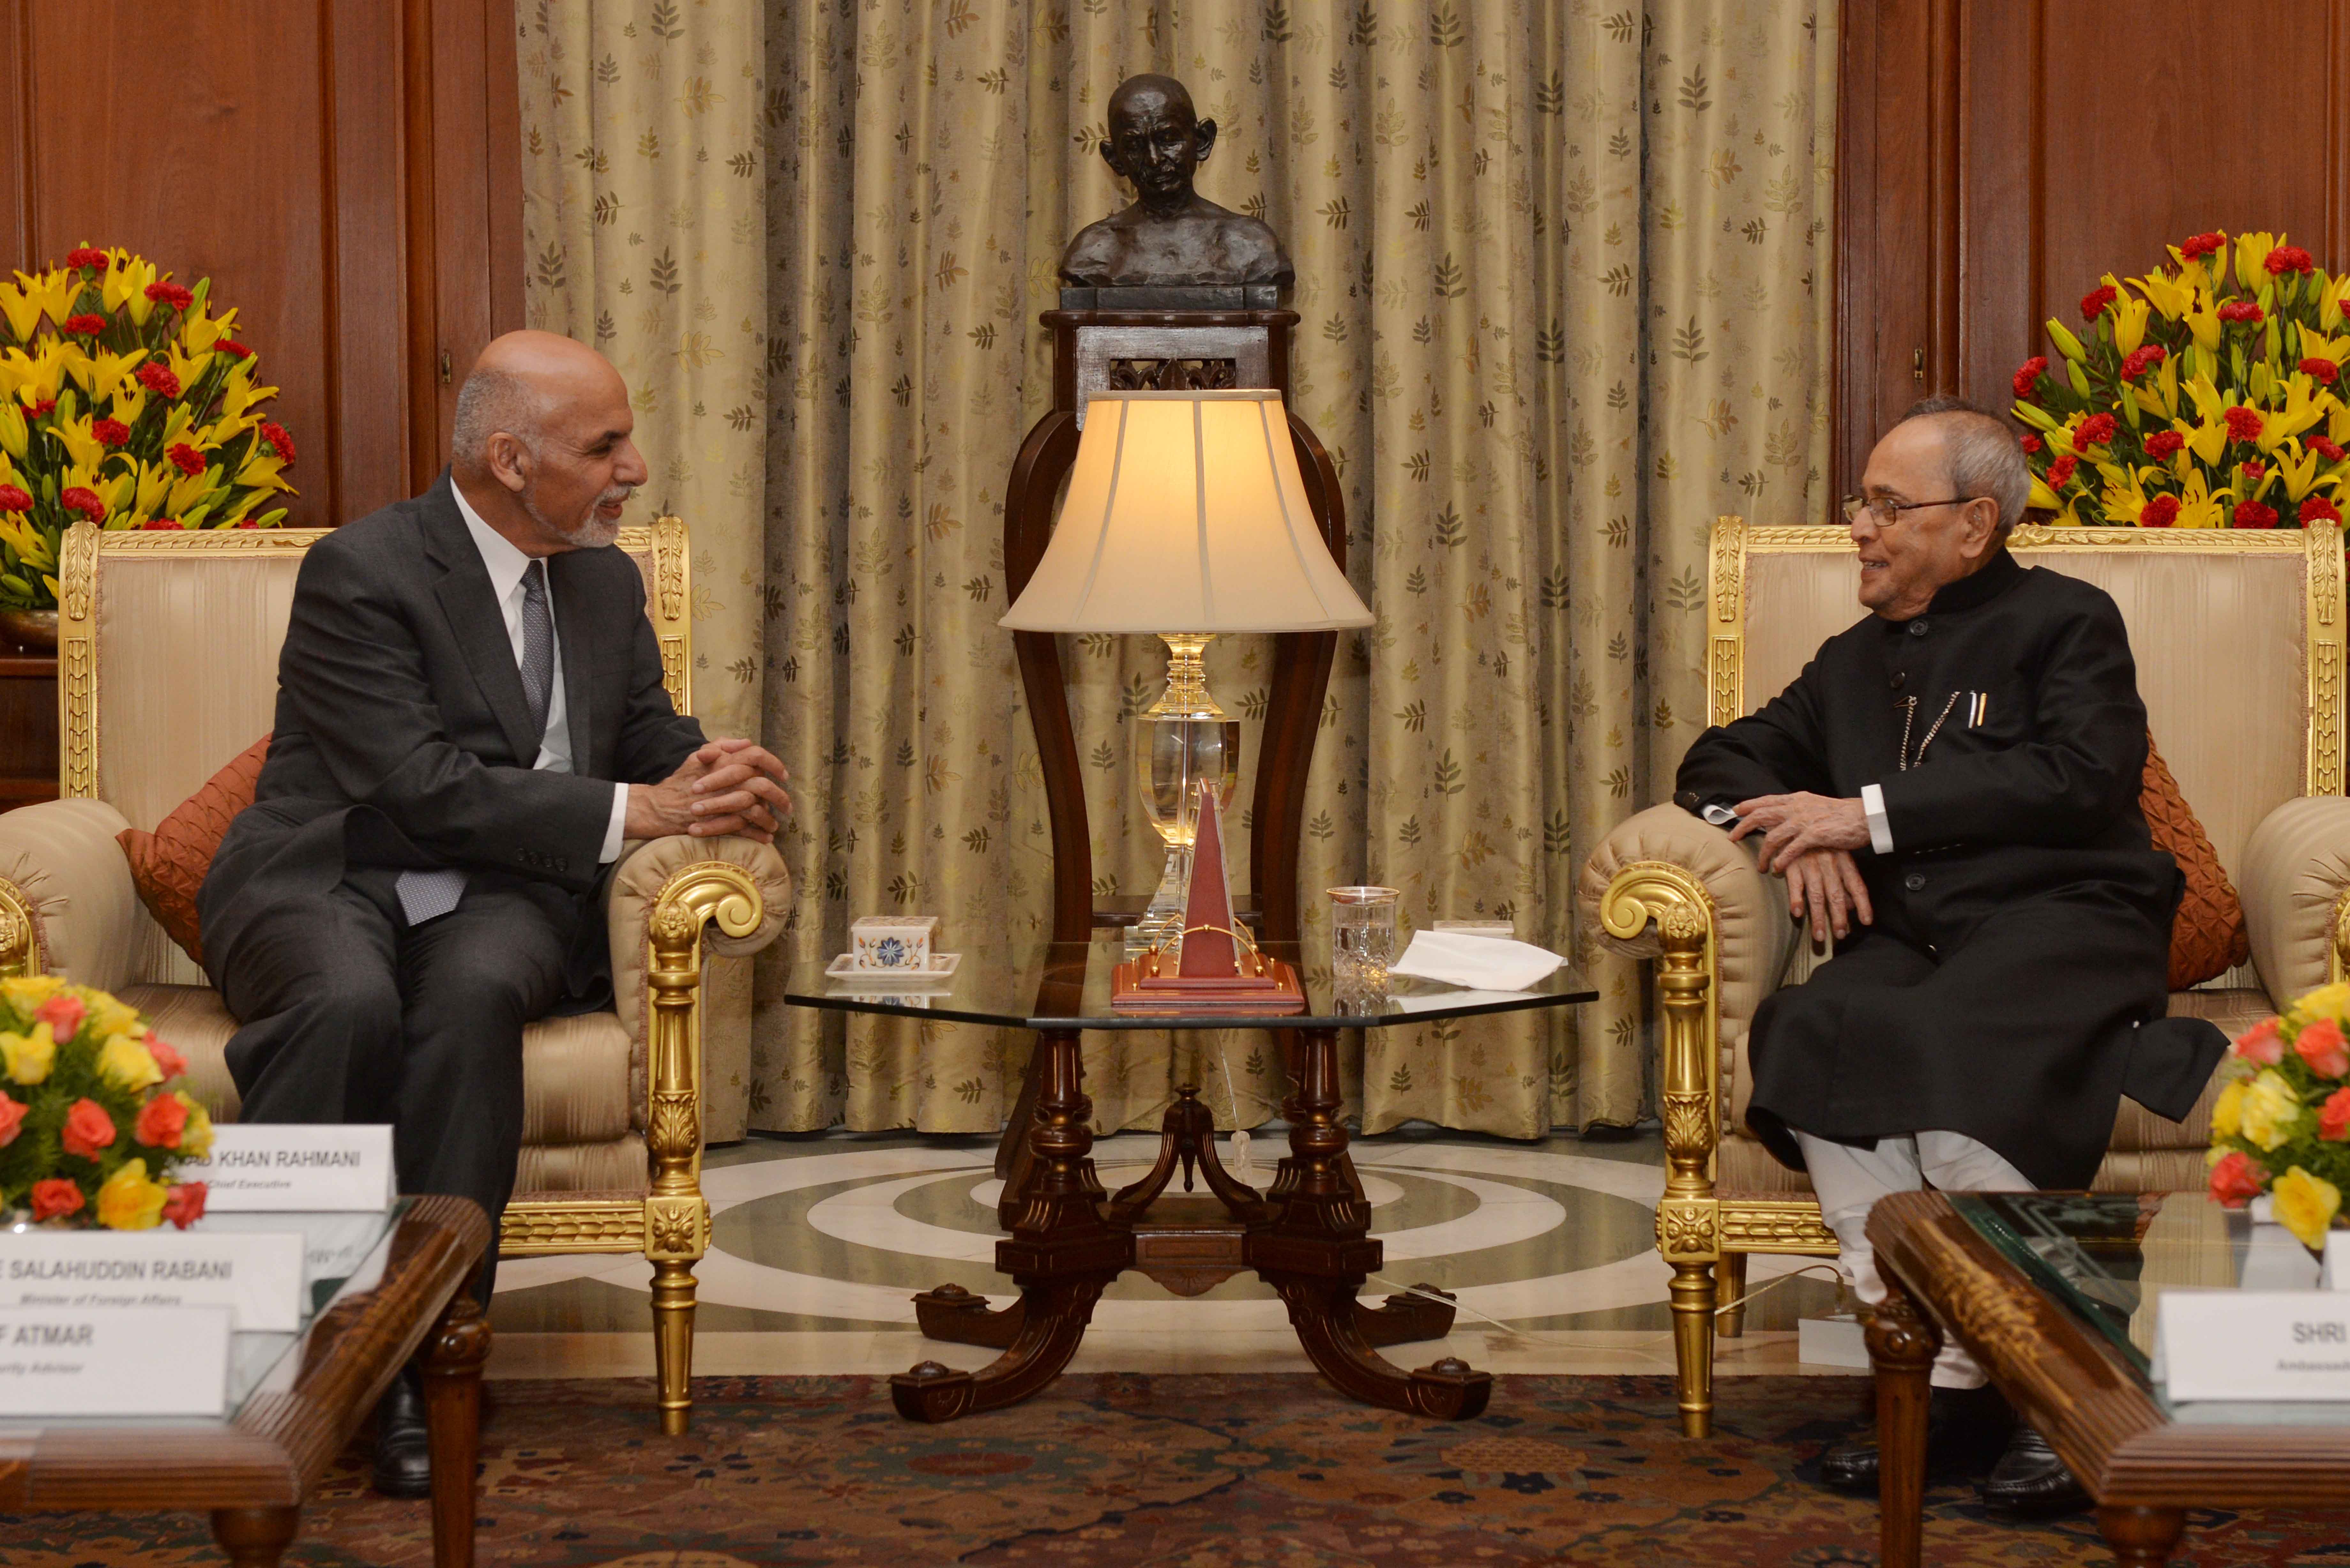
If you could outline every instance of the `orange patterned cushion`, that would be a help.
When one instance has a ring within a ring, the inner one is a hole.
[[[2249,941],[2239,897],[2230,882],[2209,837],[2180,793],[2150,733],[2140,802],[2156,848],[2172,854],[2185,877],[2185,891],[2174,920],[2168,966],[2168,986],[2173,991],[2185,990],[2220,975],[2249,958]]]
[[[130,828],[116,836],[129,860],[135,887],[143,903],[173,940],[198,964],[203,961],[197,898],[215,852],[235,815],[252,803],[271,738],[265,734],[224,767],[195,794],[167,816],[152,834]]]

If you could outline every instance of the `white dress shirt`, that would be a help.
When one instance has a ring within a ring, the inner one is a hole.
[[[462,489],[452,482],[451,489],[463,519],[481,556],[503,616],[518,670],[524,658],[522,615],[525,596],[524,582],[531,558],[489,526],[472,507]],[[555,639],[551,687],[545,730],[533,768],[570,774],[575,771],[567,719],[562,649],[559,636]],[[599,865],[616,861],[622,846],[629,788],[625,783],[616,783],[608,824],[599,854]],[[549,616],[553,617],[551,573],[548,587]]]

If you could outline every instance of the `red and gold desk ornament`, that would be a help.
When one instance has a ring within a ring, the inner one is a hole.
[[[1306,999],[1294,966],[1263,954],[1234,917],[1222,843],[1216,785],[1211,779],[1199,784],[1191,876],[1174,973],[1164,972],[1167,961],[1162,945],[1153,945],[1130,961],[1119,963],[1113,973],[1112,1007],[1123,1012],[1179,1014],[1208,1012],[1277,1015],[1305,1012]]]

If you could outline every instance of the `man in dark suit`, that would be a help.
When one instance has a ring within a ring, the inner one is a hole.
[[[598,353],[551,333],[517,332],[489,345],[459,394],[450,470],[427,493],[340,528],[307,553],[282,652],[276,729],[254,802],[224,836],[200,899],[208,971],[242,1026],[226,1051],[248,1122],[390,1122],[401,1189],[472,1197],[496,1225],[515,1182],[523,1116],[522,1028],[552,1012],[592,1010],[610,995],[600,889],[625,838],[741,833],[770,842],[786,804],[782,764],[744,741],[712,742],[669,701],[638,567],[611,546],[625,503],[646,476],[623,380]],[[375,1483],[395,1496],[430,1493],[420,1388],[412,1373],[397,1382],[380,1413]]]

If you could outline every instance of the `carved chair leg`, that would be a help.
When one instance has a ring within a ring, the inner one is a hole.
[[[1745,1314],[1743,1299],[1747,1292],[1748,1272],[1748,1253],[1724,1252],[1717,1262],[1715,1275],[1718,1297],[1715,1318],[1717,1337],[1735,1340],[1742,1336]]]
[[[690,1393],[696,1296],[693,1259],[655,1261],[651,1308],[653,1314],[660,1428],[666,1436],[681,1436],[690,1429],[691,1399]]]
[[[1713,1262],[1707,1261],[1675,1263],[1669,1293],[1676,1351],[1678,1403],[1683,1434],[1690,1438],[1710,1437],[1712,1403],[1712,1317],[1715,1302]]]

